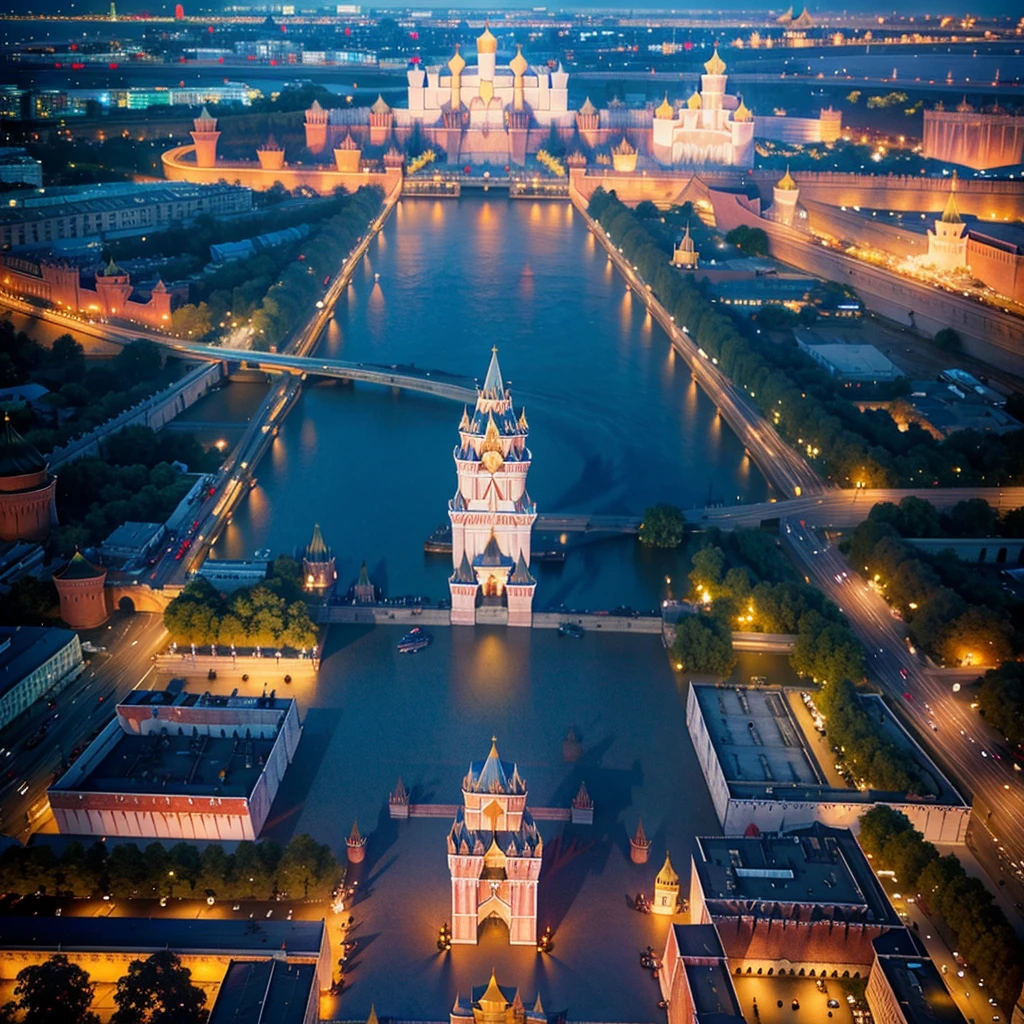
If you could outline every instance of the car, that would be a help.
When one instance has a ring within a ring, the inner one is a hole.
[[[938,725],[933,721],[929,719],[928,725],[932,731],[938,731]]]
[[[827,1002],[827,1007],[830,1009],[837,1009],[840,1005],[839,1001],[831,997]]]
[[[909,673],[906,667],[901,667],[899,671],[901,677],[905,680],[909,678]]]
[[[904,692],[903,696],[908,702],[913,702],[913,695],[909,692]]]

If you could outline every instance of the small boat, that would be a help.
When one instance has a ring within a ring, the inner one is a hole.
[[[416,653],[424,649],[430,645],[433,639],[432,635],[424,630],[420,627],[415,627],[403,636],[397,647],[398,651],[402,653]]]

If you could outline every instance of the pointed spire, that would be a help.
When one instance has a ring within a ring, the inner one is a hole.
[[[397,803],[408,803],[409,796],[401,776],[399,775],[396,786],[391,795],[391,801]]]
[[[544,1014],[544,1009],[542,1003],[540,994],[538,989],[538,991],[535,1002],[533,1008],[533,1012],[536,1014]]]
[[[391,112],[391,108],[379,93],[377,99],[370,108],[371,112],[375,114],[387,114]]]
[[[708,75],[713,75],[717,76],[724,75],[726,68],[724,61],[720,58],[716,45],[711,59],[704,64],[705,70]]]
[[[462,558],[457,569],[453,575],[452,582],[466,584],[476,584],[477,580],[470,563],[466,552],[464,549]]]
[[[942,223],[957,224],[962,224],[962,219],[959,213],[955,197],[957,182],[957,173],[954,169],[952,176],[950,192],[944,211],[941,217]]]
[[[663,866],[656,877],[656,885],[664,887],[669,887],[678,886],[679,882],[679,877],[672,864],[670,858],[669,851],[666,849],[666,856]]]
[[[369,578],[367,566],[365,560],[361,563],[361,567],[357,582],[357,586],[371,586],[371,582]]]
[[[376,1013],[374,1004],[371,1002],[371,1007],[369,1015],[367,1019],[367,1024],[379,1024],[378,1018]]]
[[[476,42],[478,54],[494,54],[497,50],[497,39],[491,32],[489,28],[489,19],[485,19],[485,23],[484,32],[478,37]]]
[[[107,265],[103,272],[104,277],[124,276],[124,271],[117,265],[113,257],[111,256]]]
[[[733,121],[743,123],[753,120],[753,114],[746,106],[741,95],[740,95],[740,102],[733,114]]]
[[[791,175],[788,163],[786,171],[782,178],[777,183],[775,188],[784,191],[796,191],[798,186],[795,180]]]
[[[687,107],[691,110],[698,110],[702,108],[702,98],[695,84],[694,93],[687,99]]]
[[[306,550],[306,559],[311,562],[329,561],[330,556],[330,550],[326,544],[322,535],[319,523],[315,523],[311,540]]]
[[[468,407],[464,404],[463,414],[459,424],[459,431],[468,431],[470,427],[470,421],[468,411]]]
[[[580,114],[587,115],[592,115],[597,113],[597,109],[593,104],[588,95],[579,111]]]
[[[521,79],[529,67],[527,60],[522,54],[522,44],[517,44],[517,52],[509,64],[510,70],[512,70],[514,76]]]
[[[361,844],[364,840],[359,830],[357,820],[354,820],[353,825],[346,843],[353,845]]]
[[[529,425],[526,417],[525,406],[523,406],[518,420],[518,425],[521,431],[528,431]]]
[[[466,62],[460,52],[460,44],[455,43],[455,53],[449,61],[447,66],[453,77],[459,77],[466,66]]]
[[[519,554],[515,569],[509,580],[509,584],[522,585],[533,585],[537,582],[532,576],[525,560],[522,549]]]
[[[488,1002],[494,1004],[499,1004],[502,1009],[506,1008],[508,1004],[504,994],[497,983],[495,970],[492,967],[492,974],[490,980],[486,989],[477,1002],[481,1004]]]
[[[638,819],[638,826],[633,840],[633,844],[639,847],[645,847],[650,845],[645,833],[642,822],[642,819]]]
[[[497,357],[497,346],[492,346],[492,356],[484,382],[482,390],[487,395],[499,398],[503,396],[505,389]]]
[[[669,103],[666,92],[662,103],[655,111],[654,118],[672,120],[675,116],[675,111],[673,105]]]

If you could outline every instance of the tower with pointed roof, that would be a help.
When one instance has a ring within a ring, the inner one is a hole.
[[[303,577],[306,590],[326,592],[333,588],[337,579],[335,560],[333,553],[324,540],[319,523],[315,523],[311,540],[303,554]]]
[[[216,166],[217,156],[217,146],[220,134],[217,128],[217,121],[204,105],[199,116],[193,120],[194,130],[190,133],[193,140],[196,166],[202,168],[211,168]]]
[[[377,99],[372,105],[369,112],[370,144],[383,146],[388,142],[391,136],[394,122],[394,114],[391,108],[380,93]]]
[[[0,430],[0,540],[43,540],[57,521],[55,499],[56,476],[49,474],[47,461],[36,448],[16,431],[6,412]]]
[[[537,941],[537,893],[543,850],[543,841],[526,805],[527,788],[515,765],[500,760],[495,737],[490,750],[486,760],[471,763],[462,785],[463,802],[456,815],[447,838],[448,860],[452,886],[452,943],[477,944],[479,927],[488,918],[497,918],[507,925],[511,945],[535,945]]]
[[[360,863],[364,860],[367,838],[360,833],[357,821],[354,821],[351,832],[346,839],[347,859],[350,864]]]
[[[59,596],[61,617],[72,629],[91,629],[103,624],[109,616],[104,587],[107,570],[93,565],[77,550],[69,563],[52,576]]]
[[[954,170],[947,203],[941,216],[934,221],[934,227],[928,231],[928,249],[926,261],[942,272],[948,273],[967,268],[967,243],[966,226],[959,212],[956,200],[957,175]]]
[[[284,149],[277,141],[273,134],[270,134],[265,142],[257,147],[257,158],[262,170],[282,170],[285,165],[285,154]]]
[[[630,838],[630,858],[633,864],[647,864],[651,842],[647,839],[641,820],[639,820],[637,829],[635,835]]]
[[[454,451],[458,487],[448,506],[452,530],[453,575],[449,578],[452,624],[475,624],[478,605],[507,610],[508,625],[529,626],[532,622],[532,603],[536,583],[529,571],[531,534],[537,508],[527,492],[526,483],[532,456],[527,444],[528,426],[524,409],[517,414],[513,408],[511,393],[503,381],[495,350],[472,412],[465,408],[459,426],[459,442]]]
[[[799,187],[787,166],[785,174],[773,187],[772,219],[784,224],[791,226],[795,223],[797,206],[799,198]]]
[[[680,890],[680,880],[670,860],[669,852],[667,850],[665,860],[655,879],[654,895],[651,907],[651,913],[663,915],[673,915],[677,913]]]
[[[319,154],[326,148],[329,119],[329,111],[324,109],[315,98],[311,106],[306,110],[304,123],[306,147],[312,154]]]
[[[97,272],[95,279],[95,287],[100,306],[106,316],[127,316],[126,307],[133,291],[129,274],[125,271],[111,258],[103,269]]]
[[[687,223],[684,235],[674,246],[672,261],[673,265],[689,270],[697,270],[698,262],[698,255],[690,231],[689,221]]]
[[[552,1020],[565,1020],[566,1013],[548,1014],[544,1009],[539,991],[531,1007],[527,1007],[519,988],[500,984],[497,979],[494,969],[486,986],[473,986],[467,1001],[457,994],[449,1013],[449,1024],[549,1024]]]
[[[368,605],[376,603],[376,589],[369,577],[366,562],[362,561],[359,575],[353,589],[354,596],[356,604]]]

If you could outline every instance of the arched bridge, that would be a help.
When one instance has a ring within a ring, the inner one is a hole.
[[[186,343],[164,337],[160,343],[166,347],[193,357],[230,363],[242,363],[264,371],[359,381],[430,394],[464,403],[475,402],[477,395],[473,380],[435,370],[425,370],[409,365],[385,365],[351,362],[328,358],[306,357],[282,353],[273,353]]]

